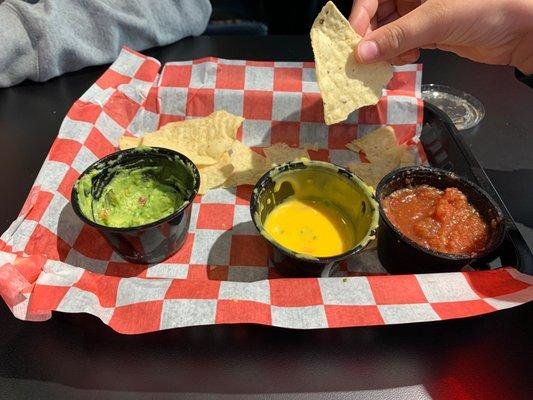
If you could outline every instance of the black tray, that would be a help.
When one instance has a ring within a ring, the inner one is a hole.
[[[506,235],[504,241],[500,247],[494,254],[471,265],[475,269],[493,269],[505,266],[515,266],[520,272],[533,275],[533,254],[516,226],[512,217],[495,188],[466,143],[447,115],[431,104],[424,103],[424,123],[420,139],[427,156],[429,165],[451,171],[481,186],[500,206],[504,215],[506,227]]]

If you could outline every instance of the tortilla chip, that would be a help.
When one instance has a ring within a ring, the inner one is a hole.
[[[381,158],[378,159],[371,163],[374,165],[378,165],[388,172],[392,171],[394,169],[398,168],[400,161],[404,155],[406,150],[406,146],[398,146],[388,150],[382,154]]]
[[[147,133],[142,139],[142,145],[154,147],[161,147],[171,149],[180,152],[189,158],[198,166],[216,164],[224,153],[228,151],[234,143],[237,131],[244,119],[224,111],[217,111],[206,117],[177,122],[167,124],[155,132]]]
[[[267,168],[277,165],[296,160],[302,158],[309,158],[309,154],[307,150],[298,148],[293,148],[284,143],[277,143],[263,150],[266,157],[266,164]]]
[[[354,140],[346,144],[345,147],[346,147],[350,150],[357,153],[361,151],[361,150],[357,145],[356,141],[358,140],[356,139],[354,139]]]
[[[399,164],[406,151],[406,146],[396,146],[396,147],[389,149],[381,155],[381,158],[376,161],[370,163],[356,162],[348,163],[348,169],[354,173],[369,185],[376,187],[380,180],[387,174],[398,167]]]
[[[405,145],[397,145],[395,134],[393,128],[388,126],[384,126],[377,129],[366,135],[347,144],[346,147],[355,152],[363,151],[370,163],[364,163],[359,161],[355,161],[348,164],[348,168],[368,184],[375,187],[384,176],[395,169],[401,167],[416,164],[414,155],[409,147]]]
[[[324,116],[326,124],[330,125],[345,120],[351,112],[364,106],[377,104],[382,95],[382,90],[392,78],[392,68],[390,64],[383,62],[372,64],[360,64],[355,61],[354,52],[362,37],[355,33],[348,22],[330,0],[323,8],[314,21],[310,34],[316,67],[316,75],[324,105]]]
[[[313,142],[315,143],[304,143],[303,145],[303,149],[308,150],[315,151],[315,152],[319,150],[319,147],[318,142]]]
[[[239,141],[235,141],[230,151],[231,164],[232,163],[234,167],[232,175],[227,179],[223,186],[226,187],[235,187],[241,185],[254,185],[266,170],[266,159]]]
[[[200,183],[199,194],[205,194],[209,190],[214,188],[219,187],[227,180],[229,176],[233,173],[234,167],[231,163],[231,159],[228,153],[224,153],[216,164],[199,168],[198,168],[200,175]]]
[[[400,167],[404,167],[416,165],[416,159],[414,154],[406,147],[405,151],[400,160],[399,168]]]
[[[346,147],[355,152],[363,151],[365,154],[367,159],[371,162],[379,161],[383,158],[383,154],[393,148],[397,147],[396,137],[393,128],[389,126],[385,126],[377,129],[359,139],[356,139],[346,145]]]
[[[142,142],[142,138],[127,136],[122,135],[119,139],[119,149],[122,150],[133,148],[140,146]]]
[[[381,177],[384,176],[383,171],[377,170],[375,166],[369,163],[357,162],[351,162],[346,166],[350,171],[356,175],[367,184],[375,188]]]

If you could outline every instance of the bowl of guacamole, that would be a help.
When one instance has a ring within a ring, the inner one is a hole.
[[[178,251],[186,238],[190,222],[191,204],[198,191],[200,180],[199,173],[195,165],[186,156],[169,149],[145,147],[140,147],[114,153],[94,163],[83,172],[73,186],[71,200],[74,211],[84,223],[94,227],[104,236],[112,248],[127,261],[138,263],[153,263],[162,261]]]

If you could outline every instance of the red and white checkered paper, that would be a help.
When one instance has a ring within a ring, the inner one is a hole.
[[[420,96],[421,66],[411,65],[397,68],[378,106],[364,108],[352,114],[346,122],[328,127],[324,124],[322,104],[314,73],[314,64],[305,62],[258,62],[210,58],[166,64],[160,73],[160,62],[124,48],[117,60],[104,74],[70,109],[20,214],[0,239],[0,293],[16,317],[27,320],[47,320],[53,311],[93,314],[118,332],[132,334],[185,326],[228,323],[254,323],[302,329],[390,324],[440,320],[481,314],[518,305],[533,299],[533,279],[510,268],[479,272],[392,276],[385,275],[373,251],[366,251],[344,263],[337,278],[286,279],[279,276],[269,263],[269,248],[255,230],[249,215],[250,187],[214,190],[194,201],[189,236],[182,250],[163,263],[148,266],[127,263],[115,254],[95,229],[85,225],[75,216],[69,202],[72,185],[80,173],[94,161],[116,150],[119,136],[123,134],[140,135],[172,121],[208,115],[214,110],[223,109],[246,118],[237,137],[260,153],[262,147],[281,141],[293,146],[316,145],[318,150],[309,152],[312,158],[344,164],[355,157],[343,145],[383,124],[395,126],[399,142],[417,145],[423,116]]]

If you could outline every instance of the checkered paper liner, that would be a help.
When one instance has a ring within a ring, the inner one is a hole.
[[[124,48],[117,60],[70,109],[19,216],[0,239],[0,294],[16,317],[27,320],[47,320],[53,311],[93,314],[118,332],[132,334],[185,326],[226,323],[254,323],[292,328],[319,328],[376,325],[442,320],[481,314],[518,305],[533,299],[533,279],[510,268],[478,272],[392,276],[386,275],[373,251],[366,251],[342,264],[337,278],[286,279],[279,276],[269,262],[269,248],[255,230],[249,215],[250,186],[214,190],[196,198],[192,206],[192,220],[186,243],[179,252],[160,264],[147,266],[128,263],[115,254],[96,230],[82,223],[75,215],[69,202],[72,185],[80,173],[94,161],[116,150],[119,135],[138,135],[154,130],[168,122],[208,115],[214,110],[223,109],[246,118],[237,138],[260,153],[263,147],[281,141],[293,146],[311,145],[310,158],[330,161],[343,165],[354,159],[354,154],[345,148],[345,144],[383,124],[394,126],[400,143],[407,143],[417,150],[423,112],[420,96],[421,66],[411,65],[395,68],[394,75],[378,105],[352,113],[346,122],[328,127],[324,124],[322,104],[314,73],[314,64],[305,62],[259,62],[210,58],[166,64],[161,71],[160,62]],[[425,157],[420,150],[418,159],[423,162]]]

